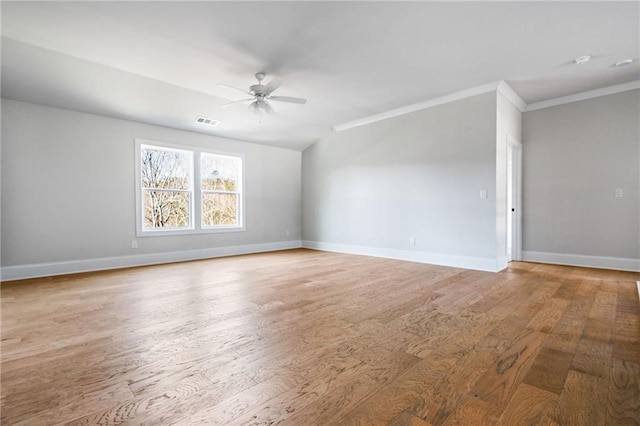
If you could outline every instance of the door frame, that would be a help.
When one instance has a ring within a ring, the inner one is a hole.
[[[512,170],[511,176],[506,177],[512,180],[512,198],[514,201],[515,215],[509,209],[507,205],[507,214],[512,214],[511,245],[511,260],[518,261],[522,260],[522,220],[523,216],[522,207],[522,164],[523,150],[522,143],[510,135],[507,135],[507,156],[511,152]],[[509,158],[507,158],[507,174],[508,172],[508,166]],[[505,241],[505,247],[508,247],[508,241]]]

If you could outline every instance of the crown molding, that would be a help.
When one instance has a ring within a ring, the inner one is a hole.
[[[530,104],[526,104],[522,99],[505,81],[502,80],[460,91],[447,95],[422,102],[398,108],[345,123],[334,126],[333,130],[338,132],[414,112],[489,92],[496,91],[500,93],[521,112],[527,112],[564,104],[619,93],[640,88],[640,80],[632,82],[593,90]]]
[[[342,124],[334,126],[333,130],[338,132],[372,123],[390,118],[399,116],[440,105],[481,94],[498,90],[500,82],[491,83],[464,90],[440,97],[377,114]]]
[[[527,106],[527,105],[517,93],[503,80],[499,82],[497,90],[513,105],[521,112],[524,112]]]
[[[534,103],[527,105],[524,112],[528,112],[551,107],[580,101],[628,91],[636,89],[640,89],[640,80],[631,82],[607,87],[584,92]]]

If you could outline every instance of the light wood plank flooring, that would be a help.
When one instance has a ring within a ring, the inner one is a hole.
[[[1,287],[1,419],[3,425],[90,424],[146,424],[433,425],[529,424],[588,425],[640,424],[640,312],[636,283],[640,274],[515,262],[506,271],[496,274],[376,258],[328,253],[301,249],[279,252],[5,283]]]

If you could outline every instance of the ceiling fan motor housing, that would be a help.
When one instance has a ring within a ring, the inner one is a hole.
[[[266,87],[266,86],[261,84],[258,84],[250,86],[250,93],[254,94],[259,96],[264,94]]]

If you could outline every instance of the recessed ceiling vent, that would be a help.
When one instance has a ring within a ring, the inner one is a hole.
[[[626,59],[617,62],[613,65],[616,67],[621,67],[632,64],[635,61],[632,59]]]
[[[591,56],[587,55],[583,56],[582,56],[575,59],[574,62],[579,65],[582,65],[588,63],[592,58]]]
[[[206,125],[212,127],[217,127],[220,122],[220,121],[200,116],[196,117],[196,122],[200,124]]]

